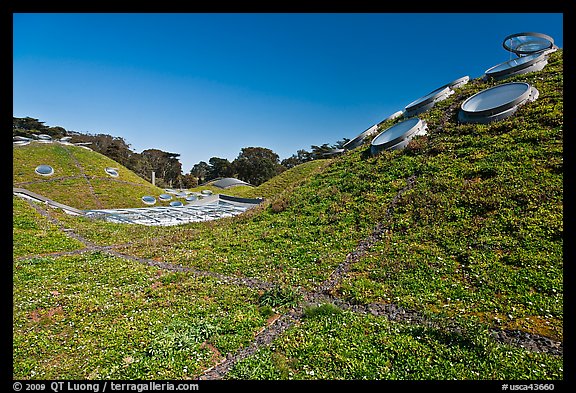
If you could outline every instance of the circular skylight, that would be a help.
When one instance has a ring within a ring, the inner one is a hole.
[[[487,123],[491,121],[500,120],[511,116],[517,109],[521,105],[529,101],[533,101],[537,98],[539,94],[538,90],[527,83],[521,82],[513,82],[499,85],[482,91],[470,97],[461,104],[461,109],[459,113],[459,120],[462,122]]]
[[[326,157],[329,157],[337,155],[342,153],[345,152],[345,149],[340,148],[338,149],[333,149],[323,153],[322,155]]]
[[[383,122],[390,120],[396,119],[397,118],[403,115],[404,112],[400,110],[392,114],[382,121]]]
[[[187,196],[185,200],[188,202],[196,201],[199,198],[195,195],[190,195],[188,196]]]
[[[183,206],[182,202],[178,201],[172,201],[171,203],[170,201],[170,206],[173,207],[179,207]]]
[[[185,191],[181,191],[177,193],[176,196],[180,198],[184,198],[188,195]]]
[[[48,141],[52,141],[52,137],[50,135],[46,134],[41,134],[37,135],[37,136],[39,140]]]
[[[213,194],[211,190],[209,190],[205,189],[207,190],[203,190],[202,189],[201,194],[206,195],[211,195]]]
[[[532,32],[524,32],[510,35],[504,39],[503,44],[504,49],[514,53],[519,56],[527,55],[543,51],[554,48],[554,41],[552,37],[544,34]]]
[[[445,99],[450,95],[454,93],[449,86],[445,85],[414,101],[405,107],[404,117],[410,117],[431,109],[436,103]]]
[[[38,174],[45,176],[50,176],[54,174],[54,171],[52,167],[48,165],[40,165],[35,168],[35,172]]]
[[[164,193],[159,195],[159,199],[162,201],[167,201],[172,199],[172,196],[168,194]]]
[[[32,139],[27,137],[21,136],[14,136],[13,139],[15,141],[31,141]]]
[[[353,139],[345,143],[343,146],[344,149],[349,150],[353,149],[361,145],[367,137],[377,132],[377,128],[378,126],[379,125],[375,124],[364,131]]]
[[[67,136],[60,138],[60,141],[63,142],[67,142],[71,140],[73,138],[70,136]]]
[[[452,89],[455,89],[460,87],[468,83],[469,81],[469,76],[466,76],[459,78],[445,85]]]
[[[105,168],[105,172],[109,175],[113,177],[118,177],[119,175],[118,170],[117,168],[107,167]]]
[[[384,150],[393,150],[405,147],[414,136],[421,135],[426,133],[426,123],[418,118],[412,118],[396,124],[383,131],[375,137],[371,144],[371,153],[374,155]]]
[[[30,144],[30,141],[18,140],[14,141],[13,142],[13,146],[22,146]]]
[[[525,56],[509,60],[492,67],[485,71],[485,76],[498,80],[515,75],[523,74],[535,71],[538,71],[543,69],[547,63],[547,55],[540,53],[535,53],[530,55]]]
[[[143,196],[141,199],[145,204],[152,205],[156,203],[156,198],[152,196]]]

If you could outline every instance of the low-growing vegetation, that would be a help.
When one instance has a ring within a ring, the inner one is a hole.
[[[170,227],[150,227],[111,223],[74,216],[39,205],[59,226],[53,224],[20,198],[14,198],[13,373],[16,379],[173,379],[198,378],[223,362],[239,357],[220,377],[228,379],[356,379],[563,380],[563,351],[539,351],[495,340],[492,332],[519,332],[524,337],[539,337],[561,348],[563,335],[563,66],[561,50],[552,54],[544,70],[509,79],[532,83],[541,93],[538,99],[520,107],[512,118],[489,124],[458,124],[457,115],[462,100],[499,82],[474,80],[421,116],[428,123],[428,134],[414,139],[406,149],[370,156],[368,143],[333,159],[311,161],[297,166],[256,187],[231,188],[222,193],[247,197],[266,197],[262,204],[237,217]],[[116,195],[140,201],[140,188],[94,175],[82,156],[76,157],[93,188],[82,188],[78,166],[69,169],[68,179],[37,181],[20,154],[27,146],[14,148],[14,186],[37,187],[32,190],[64,203],[82,200],[112,205]],[[359,311],[374,305],[401,309],[427,319],[398,320]],[[56,158],[46,164],[60,165],[67,153],[51,148]],[[335,300],[315,302],[315,295]],[[241,349],[257,347],[249,354]]]
[[[185,273],[171,273],[92,251],[79,256],[41,257],[14,262],[14,338],[13,349],[15,378],[50,379],[190,379],[218,362],[227,354],[249,344],[258,330],[264,325],[267,317],[259,311],[258,292],[245,287],[234,286],[206,277],[199,278]]]
[[[322,305],[316,312],[309,312],[301,324],[290,329],[270,346],[262,349],[253,356],[238,363],[226,376],[230,379],[279,379],[382,380],[528,380],[563,379],[563,366],[561,358],[549,355],[530,353],[518,348],[493,343],[484,331],[471,327],[470,331],[454,332],[413,324],[393,323],[384,318],[347,312],[335,312]]]

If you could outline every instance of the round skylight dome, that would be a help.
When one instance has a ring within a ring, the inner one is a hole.
[[[54,171],[52,167],[48,165],[40,165],[35,168],[35,172],[43,176],[50,176],[54,174]]]
[[[547,56],[542,53],[535,53],[530,55],[525,56],[509,60],[492,67],[485,71],[485,77],[500,80],[515,75],[523,74],[535,71],[538,71],[543,69],[547,63]]]
[[[170,201],[170,206],[173,207],[179,207],[183,206],[182,202],[180,201],[172,201],[171,203]]]
[[[159,195],[159,199],[162,201],[168,201],[172,199],[172,196],[168,194],[164,193]]]
[[[460,87],[468,83],[470,78],[468,77],[470,76],[466,76],[459,78],[447,84],[446,86],[450,87],[451,89],[455,89]]]
[[[418,118],[412,118],[396,124],[383,131],[375,137],[371,144],[371,154],[374,155],[384,150],[394,150],[404,148],[409,143],[411,139],[417,135],[422,135],[426,133],[426,123]]]
[[[190,195],[188,196],[187,196],[185,200],[188,202],[196,201],[199,198],[195,195]]]
[[[205,189],[207,190],[203,190],[202,189],[201,194],[206,195],[211,195],[213,194],[211,190]]]
[[[555,48],[553,38],[545,34],[533,32],[523,32],[510,35],[505,38],[502,45],[507,50],[519,56],[527,55],[548,50]]]
[[[521,82],[514,82],[498,85],[482,91],[470,97],[461,104],[461,108],[459,114],[459,121],[463,122],[482,123],[488,123],[492,121],[500,120],[508,117],[515,113],[519,106],[527,102],[536,100],[539,94],[538,90],[527,83]]]
[[[326,152],[322,153],[322,156],[326,157],[330,157],[338,155],[346,151],[346,150],[342,148],[337,148],[339,149],[333,149]]]
[[[426,111],[432,108],[436,103],[445,99],[449,96],[455,92],[449,87],[445,85],[414,101],[405,107],[404,117],[410,117]]]
[[[106,167],[105,170],[105,172],[109,175],[113,177],[117,177],[119,176],[118,169],[116,168]]]
[[[395,119],[403,115],[404,112],[401,110],[392,114],[382,121],[381,123],[386,121]]]
[[[52,137],[50,135],[46,134],[40,134],[36,136],[39,138],[37,139],[44,141],[52,141]]]
[[[156,198],[152,196],[143,196],[141,199],[145,204],[152,205],[156,203]]]
[[[345,143],[343,146],[344,149],[349,150],[353,149],[361,145],[367,137],[377,132],[378,125],[376,124],[375,124],[364,131],[353,139]]]

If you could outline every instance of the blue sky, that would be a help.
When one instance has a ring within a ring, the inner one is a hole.
[[[422,96],[462,76],[481,77],[487,69],[512,57],[502,46],[503,39],[509,34],[530,31],[551,35],[559,47],[563,47],[563,13],[462,13],[177,13],[14,13],[13,18],[13,115],[17,117],[33,116],[48,125],[94,134],[101,133],[123,137],[136,153],[151,148],[180,154],[183,172],[187,174],[195,163],[217,157],[235,160],[242,147],[259,146],[271,149],[283,159],[312,145],[331,144],[346,137],[350,139]]]

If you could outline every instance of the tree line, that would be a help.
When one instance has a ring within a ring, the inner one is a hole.
[[[107,134],[93,134],[67,130],[60,126],[50,127],[37,119],[29,117],[21,118],[13,117],[13,136],[19,135],[32,138],[39,134],[48,134],[55,140],[67,136],[72,136],[70,143],[90,143],[90,148],[116,161],[151,183],[152,172],[155,172],[155,183],[160,187],[167,187],[190,188],[218,178],[227,177],[237,178],[255,186],[259,185],[288,169],[308,161],[324,158],[340,147],[349,140],[345,138],[333,144],[311,145],[311,152],[304,149],[299,150],[289,158],[281,160],[279,156],[270,149],[262,147],[243,147],[234,161],[214,156],[207,162],[201,161],[194,165],[188,173],[183,173],[181,164],[179,160],[180,154],[168,152],[157,149],[147,149],[139,153],[132,151],[129,144],[121,137],[112,136]]]

